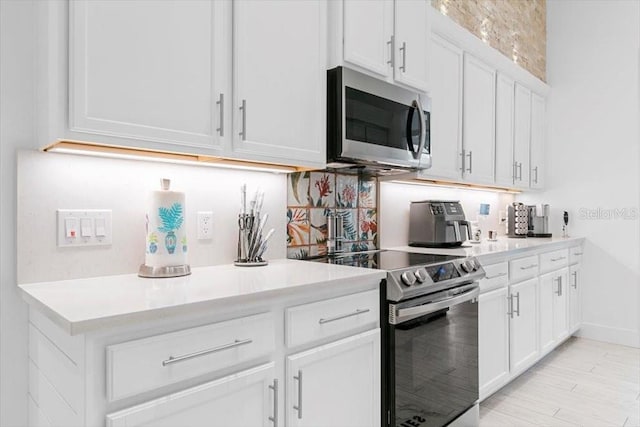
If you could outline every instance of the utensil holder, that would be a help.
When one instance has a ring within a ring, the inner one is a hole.
[[[262,234],[258,232],[256,225],[260,223],[260,216],[256,216],[252,214],[239,214],[238,219],[238,226],[239,230],[238,237],[238,251],[237,258],[233,265],[245,267],[264,266],[269,263],[261,257],[263,252],[259,243],[262,242]]]

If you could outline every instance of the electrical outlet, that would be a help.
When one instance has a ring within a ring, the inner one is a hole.
[[[213,212],[209,211],[204,212],[197,212],[197,240],[209,240],[213,238]]]

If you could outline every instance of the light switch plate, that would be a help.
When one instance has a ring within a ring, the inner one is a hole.
[[[85,210],[57,209],[57,247],[66,247],[99,246],[112,245],[112,210],[106,210],[84,209]]]

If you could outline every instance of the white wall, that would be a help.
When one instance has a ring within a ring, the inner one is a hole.
[[[231,263],[237,255],[237,217],[240,206],[240,186],[246,182],[250,198],[258,187],[265,191],[264,212],[270,214],[265,229],[275,229],[265,256],[269,259],[286,257],[286,174],[222,169],[209,167],[49,153],[31,150],[20,152],[18,158],[18,283],[25,283],[137,272],[144,259],[146,241],[145,224],[149,192],[160,189],[160,178],[172,179],[171,189],[185,192],[187,239],[189,243],[188,262],[192,267]],[[56,243],[56,209],[111,209],[113,218],[113,244],[105,247],[73,247],[57,248]],[[197,240],[197,211],[213,211],[213,240]]]
[[[570,234],[587,237],[582,271],[584,324],[581,335],[596,339],[639,346],[640,224],[637,214],[640,192],[639,121],[640,1],[621,1],[549,0],[547,4],[547,77],[552,88],[548,102],[547,189],[543,194],[518,198],[524,201],[543,201],[551,204],[554,212],[551,223],[554,233],[560,233],[562,210],[570,211]],[[626,209],[629,219],[607,217],[608,209]],[[600,219],[581,217],[581,209],[593,209]]]
[[[27,309],[18,294],[16,286],[16,253],[15,249],[16,221],[16,148],[30,147],[35,139],[34,90],[34,48],[35,44],[34,21],[34,2],[26,0],[2,0],[0,4],[0,238],[0,426],[7,427],[27,425]]]
[[[430,199],[439,200],[460,200],[467,219],[475,222],[481,202],[490,204],[490,214],[480,225],[485,239],[489,229],[497,231],[499,235],[505,235],[505,225],[499,225],[499,212],[506,210],[506,205],[514,201],[514,194],[445,187],[418,185],[392,182],[381,182],[379,196],[379,216],[378,220],[380,240],[380,247],[385,248],[389,247],[404,246],[408,245],[409,227],[409,212],[410,202]]]

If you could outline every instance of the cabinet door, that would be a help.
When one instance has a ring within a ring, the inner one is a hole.
[[[213,154],[222,149],[223,137],[230,134],[231,117],[220,110],[230,98],[230,54],[228,50],[230,43],[224,32],[224,11],[228,11],[229,3],[224,1],[180,0],[134,0],[128,1],[83,0],[69,2],[70,13],[69,44],[70,48],[69,83],[69,124],[71,131],[129,138],[138,147],[146,147],[145,141],[166,143],[169,149],[179,146],[192,146],[212,148]],[[216,104],[222,97],[226,97],[222,104]],[[226,123],[220,121],[223,115]]]
[[[569,300],[569,333],[575,333],[580,328],[582,315],[581,308],[581,287],[580,280],[581,266],[579,265],[572,265],[569,270],[569,282],[568,286]]]
[[[499,73],[497,76],[496,87],[496,146],[495,150],[496,160],[496,184],[507,186],[513,186],[515,169],[514,164],[514,98],[515,84],[514,80],[503,74]]]
[[[510,366],[512,374],[518,374],[532,365],[538,357],[538,279],[536,278],[510,286],[510,293],[513,297],[514,308],[516,311],[510,321]]]
[[[554,336],[557,343],[568,337],[569,333],[569,312],[568,314],[569,302],[570,284],[568,278],[568,269],[566,268],[556,272],[557,279],[555,284],[554,295],[553,320]]]
[[[394,80],[424,92],[428,91],[429,53],[429,39],[428,11],[431,6],[429,0],[395,0],[395,37]]]
[[[141,426],[164,427],[207,427],[216,426],[220,427],[273,426],[272,422],[269,418],[274,416],[277,389],[277,385],[274,381],[275,375],[274,362],[259,367],[237,373],[221,379],[204,384],[107,415],[107,427],[132,427]]]
[[[380,426],[380,330],[377,329],[287,357],[286,368],[287,375],[286,398],[287,425],[293,427],[315,426],[320,427],[363,427]]]
[[[556,344],[554,333],[554,297],[558,287],[558,276],[556,272],[552,272],[541,276],[539,280],[539,290],[540,313],[539,330],[540,350],[542,354],[546,354],[554,348]]]
[[[392,66],[393,6],[393,0],[382,0],[374,2],[367,0],[344,0],[343,7],[343,53],[345,61],[385,77],[391,76]]]
[[[545,140],[546,112],[545,99],[533,92],[531,102],[531,127],[530,170],[530,187],[540,189],[544,187],[544,181],[545,161],[544,157],[545,147]]]
[[[509,374],[509,305],[508,287],[492,291],[479,295],[479,377],[480,399],[483,399],[507,381]]]
[[[464,152],[463,171],[465,180],[481,183],[494,183],[495,115],[495,85],[496,71],[471,55],[465,54],[464,69],[463,100],[463,148]]]
[[[267,0],[261,1],[237,0],[233,2],[234,78],[234,157],[270,162],[322,167],[326,162],[325,114],[326,92],[326,2],[322,0]]]
[[[515,88],[514,130],[514,148],[515,185],[526,189],[529,185],[529,179],[530,161],[529,163],[530,149],[531,115],[531,94],[530,90],[516,83]]]
[[[459,179],[461,175],[462,125],[462,85],[463,51],[437,35],[433,33],[431,46],[432,57],[431,64],[432,88],[430,94],[432,103],[431,120],[431,141],[432,167],[419,174],[425,177],[441,177],[455,179]]]

